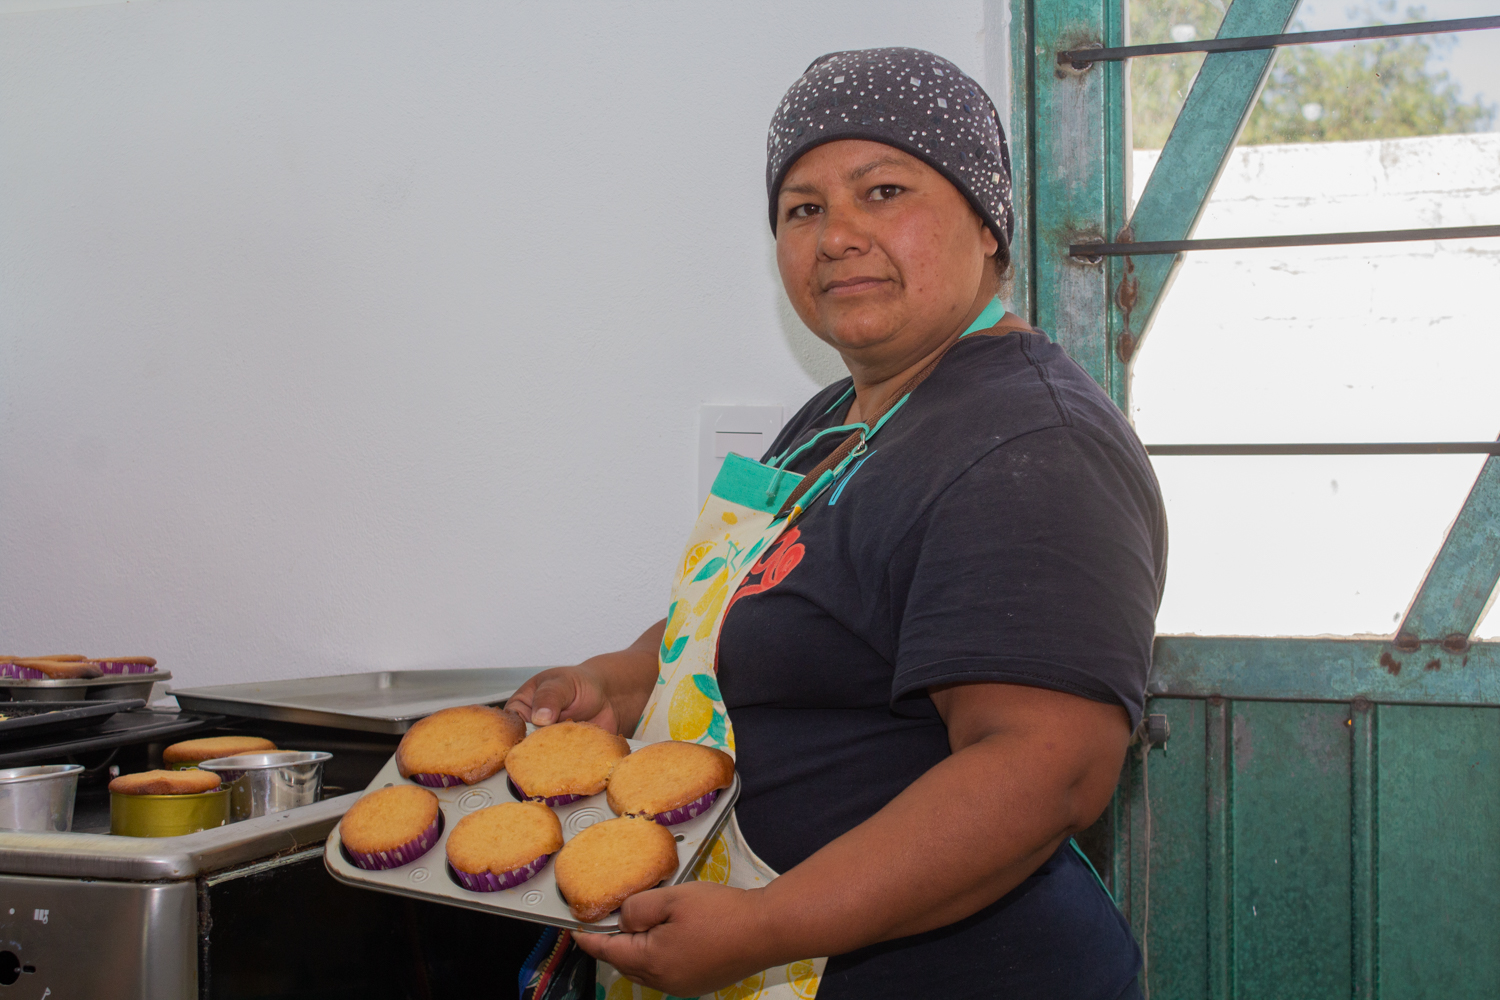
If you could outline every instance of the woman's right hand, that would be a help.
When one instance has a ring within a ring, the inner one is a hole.
[[[657,650],[666,625],[664,619],[648,629],[627,649],[595,656],[576,666],[550,668],[531,677],[508,700],[505,707],[538,727],[567,720],[593,723],[609,731],[629,737],[634,731],[657,678]]]

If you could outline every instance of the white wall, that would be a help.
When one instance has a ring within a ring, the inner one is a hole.
[[[1500,433],[1500,330],[1495,301],[1500,288],[1500,239],[1190,253],[1138,355],[1133,384],[1133,417],[1146,442],[1487,441]],[[1173,543],[1167,591],[1157,626],[1163,632],[1264,634],[1391,633],[1406,608],[1484,460],[1474,455],[1409,457],[1159,458],[1155,462],[1167,502]],[[1500,221],[1500,133],[1324,144],[1247,147],[1234,152],[1195,236],[1204,237],[1466,226]],[[1136,181],[1142,188],[1158,154],[1137,152]],[[1492,613],[1477,634],[1500,638],[1500,613]]]
[[[1004,74],[994,2],[535,3],[440,0],[134,0],[130,3],[0,14],[0,652],[152,653],[186,685],[364,669],[557,663],[616,647],[663,613],[671,567],[694,513],[697,406],[706,402],[796,406],[839,372],[836,358],[802,329],[780,295],[763,201],[764,132],[778,97],[813,57],[833,49],[903,43],[937,50],[993,86]]]

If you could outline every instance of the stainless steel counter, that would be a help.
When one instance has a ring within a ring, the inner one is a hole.
[[[271,856],[322,843],[344,812],[363,794],[355,792],[296,809],[179,837],[137,838],[89,833],[40,833],[0,832],[0,870],[8,874],[139,882],[189,879]]]

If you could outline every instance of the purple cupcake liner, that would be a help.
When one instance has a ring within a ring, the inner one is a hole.
[[[699,815],[711,807],[718,797],[720,790],[714,790],[696,800],[678,808],[657,814],[653,818],[659,825],[672,825],[684,822]]]
[[[410,780],[427,787],[438,788],[453,787],[464,783],[461,778],[452,775],[433,773],[410,774]]]
[[[529,880],[541,871],[547,864],[552,855],[546,854],[519,868],[499,874],[487,872],[479,873],[470,873],[459,870],[450,863],[449,870],[459,884],[466,889],[478,892],[490,892],[512,888]]]
[[[540,801],[552,808],[556,808],[589,797],[584,795],[562,795],[546,797],[538,796],[529,796],[523,793],[511,779],[507,777],[507,784],[514,797],[522,801]]]
[[[47,679],[47,675],[41,671],[34,668],[20,666],[10,662],[0,663],[0,677],[19,679]]]
[[[350,861],[362,869],[375,871],[393,869],[409,863],[425,855],[437,842],[441,834],[443,824],[441,811],[438,816],[417,838],[392,850],[376,852],[358,852],[350,849],[345,845],[344,850]]]
[[[142,663],[102,660],[100,661],[93,661],[103,673],[107,675],[156,673],[157,666]]]

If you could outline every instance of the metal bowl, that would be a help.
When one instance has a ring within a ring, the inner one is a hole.
[[[230,816],[235,822],[318,802],[321,790],[323,764],[333,756],[328,752],[268,751],[213,759],[197,764],[200,769],[217,773],[230,791]]]
[[[186,794],[158,794],[134,795],[111,792],[111,833],[115,835],[142,837],[171,837],[216,828],[228,823],[229,809],[228,789],[221,788],[205,792]]]
[[[81,766],[69,764],[19,767],[0,770],[0,829],[21,831],[68,832],[72,821],[78,775],[85,769]]]

